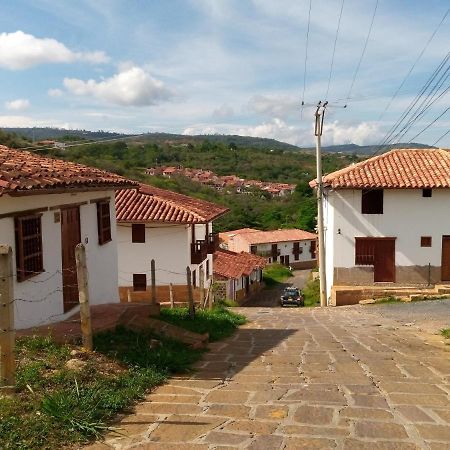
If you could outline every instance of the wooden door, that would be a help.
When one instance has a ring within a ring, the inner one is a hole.
[[[384,238],[382,239],[376,239],[375,243],[374,268],[374,282],[395,282],[395,238]]]
[[[287,266],[289,266],[290,262],[290,258],[288,254],[287,256],[286,254],[284,264]]]
[[[278,249],[277,244],[272,244],[271,247],[271,254],[274,262],[276,262],[278,257]]]
[[[62,265],[63,295],[64,313],[78,305],[78,292],[76,266],[75,253],[75,247],[79,244],[81,239],[80,232],[80,214],[78,206],[61,210],[61,229]]]
[[[441,272],[441,277],[442,281],[450,281],[450,236],[443,236],[442,239],[442,249]]]

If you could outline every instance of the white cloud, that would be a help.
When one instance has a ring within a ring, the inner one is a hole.
[[[58,97],[62,96],[63,92],[59,89],[55,88],[52,88],[47,91],[47,92],[50,97]]]
[[[18,99],[14,100],[5,102],[5,105],[6,109],[13,111],[22,111],[27,109],[31,106],[29,100],[25,99]]]
[[[234,116],[234,111],[232,107],[226,104],[222,104],[221,106],[215,109],[212,113],[212,117],[218,119],[225,119],[230,118]]]
[[[175,92],[165,86],[163,82],[153,77],[143,69],[136,66],[121,69],[118,74],[100,81],[96,81],[92,79],[85,81],[73,78],[64,78],[64,85],[68,91],[77,96],[92,96],[109,103],[124,106],[145,106],[154,105],[164,101],[169,100],[175,96]]]
[[[367,145],[379,141],[383,134],[376,123],[364,122],[354,125],[345,126],[340,124],[338,120],[333,122],[328,124],[324,124],[323,133],[323,142],[327,145],[336,145],[353,143],[359,145]]]
[[[54,127],[68,129],[77,129],[81,128],[80,123],[70,123],[58,120],[43,118],[38,119],[33,117],[21,115],[0,115],[0,127]]]
[[[255,95],[249,100],[248,105],[250,110],[256,113],[273,117],[284,117],[299,112],[300,108],[300,103],[299,99],[293,96],[280,96],[282,95],[275,96]]]
[[[20,30],[12,33],[0,33],[0,67],[4,67],[8,69],[15,70],[26,69],[39,64],[50,63],[68,63],[78,61],[84,61],[95,64],[108,62],[109,58],[103,51],[85,52],[75,52],[69,49],[63,43],[51,38],[38,38],[30,34],[25,33]]]

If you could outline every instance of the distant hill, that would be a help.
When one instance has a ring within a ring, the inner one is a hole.
[[[280,151],[302,151],[311,152],[316,149],[313,147],[301,147],[282,142],[274,139],[247,136],[231,135],[186,135],[166,133],[147,133],[140,135],[138,139],[146,142],[180,144],[197,143],[207,140],[213,143],[218,142],[229,145],[234,144],[238,147],[260,149],[268,149]],[[110,132],[101,130],[97,131],[79,130],[70,130],[54,128],[34,128],[3,128],[4,132],[15,133],[20,136],[37,141],[46,139],[67,140],[99,140],[117,138],[129,138],[134,135]],[[365,155],[369,155],[380,149],[380,146],[361,146],[354,144],[326,146],[322,147],[323,152]],[[428,145],[417,143],[401,143],[382,147],[386,151],[395,148],[434,148]]]

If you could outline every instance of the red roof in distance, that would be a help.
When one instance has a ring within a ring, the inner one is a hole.
[[[261,269],[266,266],[266,262],[265,258],[245,252],[237,253],[221,249],[218,249],[213,256],[213,270],[214,274],[224,278],[237,279],[243,276],[249,276],[251,272],[257,269]]]
[[[241,229],[237,230],[224,232],[219,234],[220,240],[224,242],[227,242],[236,235],[238,235],[249,244],[255,244],[274,243],[307,240],[313,240],[317,239],[317,235],[313,233],[299,229],[282,229],[269,231],[265,231],[249,229]]]

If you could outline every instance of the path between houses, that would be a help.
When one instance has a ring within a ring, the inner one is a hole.
[[[211,350],[197,366],[198,371],[192,376],[174,378],[148,395],[146,401],[137,405],[134,413],[127,416],[118,424],[122,435],[110,433],[104,443],[94,444],[88,449],[190,449],[194,450],[243,448],[254,449],[358,449],[397,450],[422,449],[441,450],[450,448],[450,346],[445,346],[440,338],[400,324],[392,319],[375,314],[375,309],[357,306],[324,309],[241,308],[252,321],[226,340],[211,345]]]

